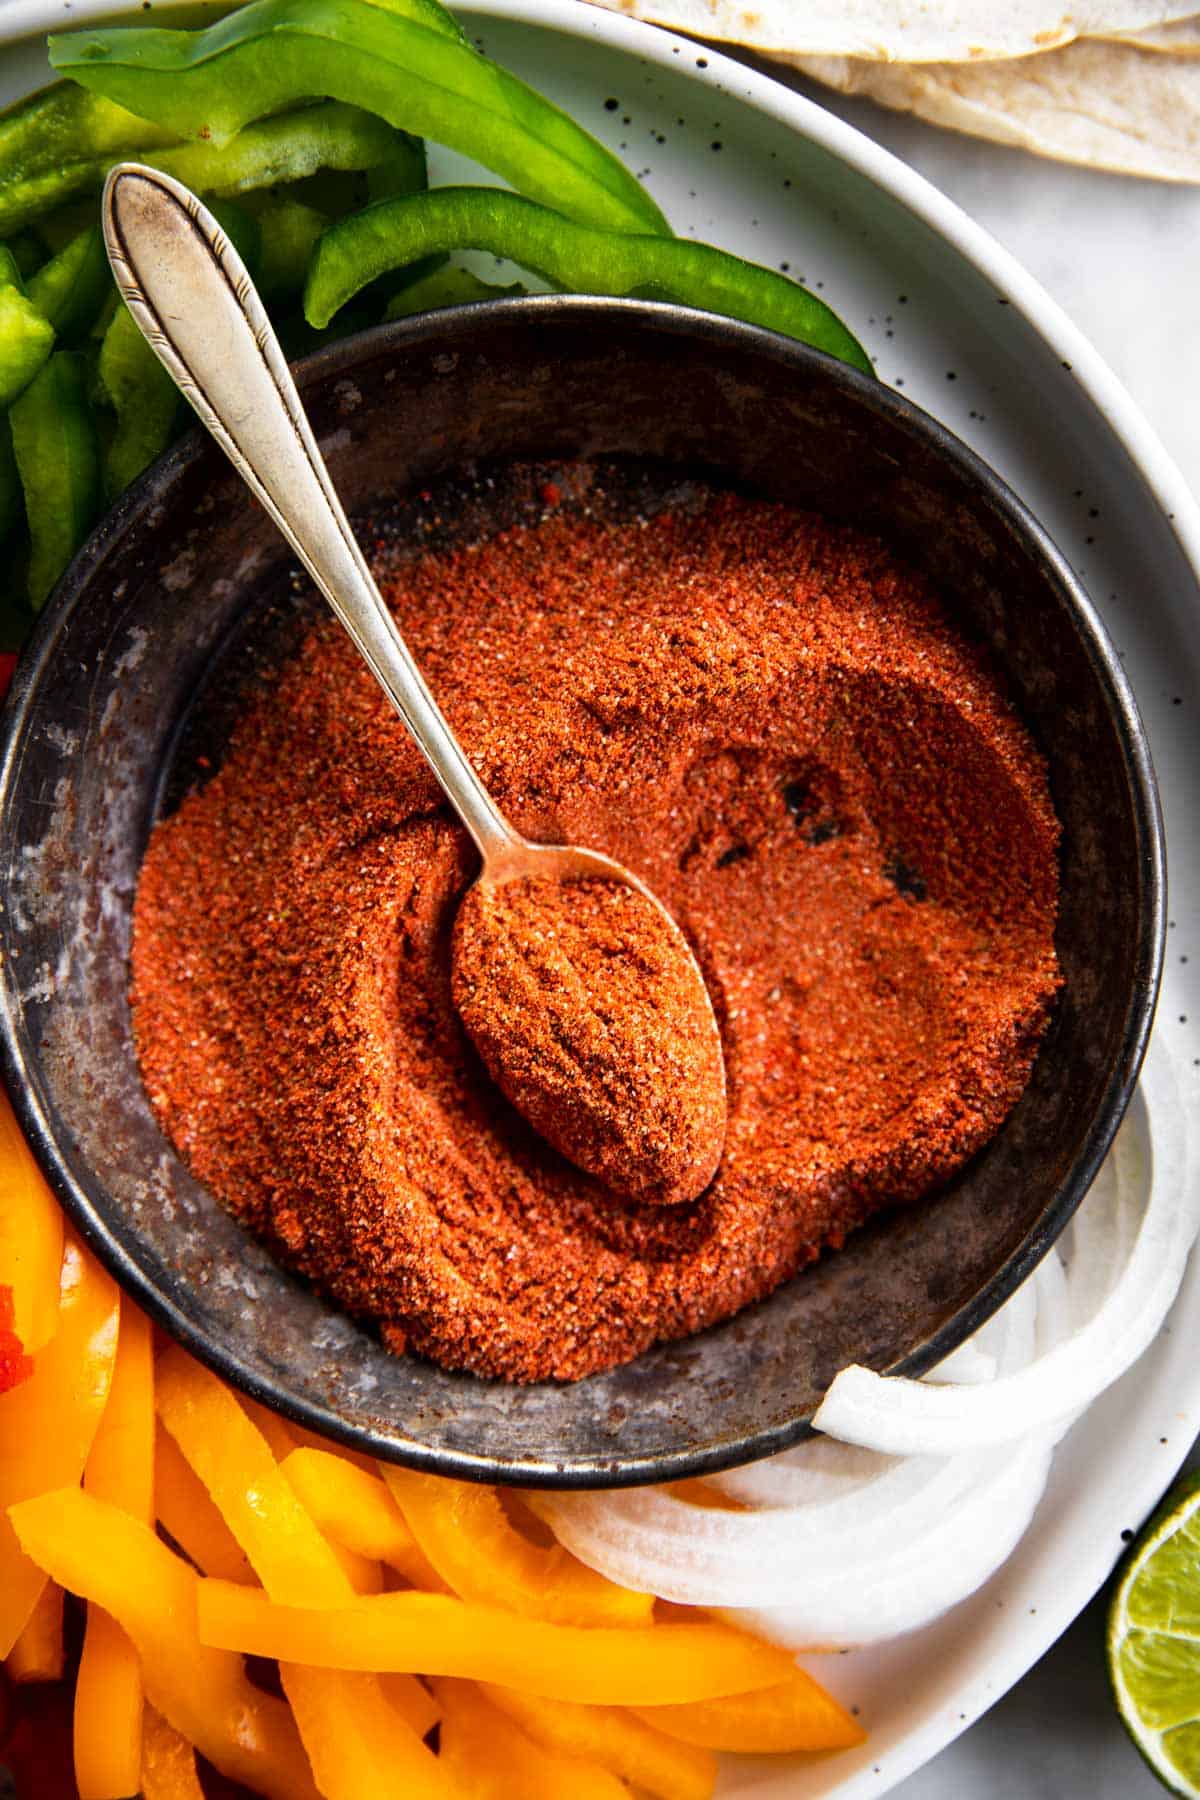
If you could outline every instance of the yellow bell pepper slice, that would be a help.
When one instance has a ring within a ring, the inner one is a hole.
[[[185,1396],[180,1405],[194,1404],[209,1416],[221,1417],[244,1450],[253,1443],[259,1468],[277,1495],[282,1491],[271,1468],[292,1452],[292,1441],[287,1428],[276,1416],[246,1396],[237,1396],[177,1346],[165,1351],[159,1370],[159,1412],[169,1432],[173,1427],[163,1410],[177,1393]],[[333,1560],[354,1593],[376,1593],[382,1590],[382,1574],[377,1564],[340,1545],[324,1543],[323,1563]],[[224,1510],[208,1473],[189,1454],[188,1459],[206,1492],[218,1502],[218,1511]],[[243,1524],[252,1527],[255,1513],[242,1505]],[[260,1454],[264,1441],[270,1454],[270,1462]],[[239,1423],[240,1419],[247,1420],[254,1438]],[[235,1540],[239,1542],[235,1521],[231,1519]],[[290,1509],[289,1516],[295,1519],[297,1509]],[[311,1533],[306,1533],[306,1541],[311,1542]]]
[[[57,1330],[64,1237],[63,1216],[34,1159],[17,1122],[7,1095],[0,1089],[0,1282],[12,1288],[15,1331],[27,1354],[35,1354],[48,1343]]]
[[[548,1750],[594,1762],[641,1791],[664,1800],[711,1800],[717,1777],[717,1762],[712,1752],[671,1739],[626,1710],[536,1699],[510,1688],[486,1684],[482,1690],[487,1702],[514,1721],[525,1735]]]
[[[462,1599],[563,1625],[594,1626],[630,1626],[651,1623],[653,1597],[624,1589],[585,1566],[560,1545],[539,1546],[522,1535],[509,1520],[494,1488],[384,1465],[383,1475],[417,1543],[448,1588]]]
[[[355,1589],[333,1550],[299,1500],[261,1431],[225,1385],[178,1349],[169,1349],[159,1361],[157,1391],[159,1416],[211,1496],[269,1595],[318,1607],[339,1607],[355,1601]],[[280,1657],[280,1677],[325,1800],[361,1800],[362,1795],[398,1791],[415,1800],[452,1793],[432,1752],[388,1700],[373,1672],[352,1673],[300,1666],[304,1659]]]
[[[384,1590],[383,1572],[379,1562],[362,1556],[340,1544],[327,1538],[327,1542],[354,1592],[359,1595],[376,1594]]]
[[[366,1800],[367,1796],[403,1795],[403,1800],[455,1800],[462,1791],[455,1785],[443,1764],[412,1730],[373,1674],[341,1672],[284,1662],[280,1676],[322,1793],[329,1800]]]
[[[335,1454],[336,1458],[374,1477],[376,1469],[375,1461],[363,1453],[354,1451],[344,1445],[334,1445],[329,1438],[321,1436],[306,1427],[289,1420],[287,1427],[296,1447],[314,1450],[326,1454]]]
[[[720,1623],[703,1623],[644,1628],[585,1628],[555,1625],[468,1603],[451,1596],[404,1591],[363,1598],[334,1610],[281,1605],[260,1592],[209,1579],[200,1583],[197,1599],[201,1640],[221,1648],[329,1668],[408,1672],[482,1680],[548,1698],[603,1705],[675,1704],[775,1685],[786,1678],[793,1666],[788,1654]]]
[[[140,1786],[141,1800],[206,1800],[197,1773],[194,1749],[154,1708],[145,1708]]]
[[[239,1398],[239,1402],[246,1414],[267,1442],[276,1461],[282,1461],[297,1446],[291,1427],[280,1416],[243,1393]]]
[[[380,1685],[389,1702],[404,1719],[418,1737],[424,1738],[441,1719],[441,1708],[429,1690],[414,1675],[386,1673],[378,1677]]]
[[[36,1355],[32,1376],[0,1397],[0,1658],[6,1658],[30,1617],[46,1582],[45,1573],[21,1552],[5,1511],[15,1502],[79,1481],[107,1399],[117,1347],[119,1308],[118,1291],[108,1276],[73,1238],[66,1239],[60,1275],[60,1317],[57,1331]]]
[[[4,1665],[5,1671],[11,1680],[20,1684],[61,1680],[64,1669],[63,1623],[64,1590],[56,1583],[47,1581],[28,1621],[13,1647]]]
[[[119,1622],[138,1649],[148,1701],[224,1774],[271,1800],[320,1800],[296,1728],[286,1706],[249,1683],[240,1658],[202,1644],[196,1631],[197,1593],[202,1579],[164,1545],[147,1525],[73,1486],[25,1500],[8,1514],[24,1553],[66,1589],[101,1607]]]
[[[80,1800],[118,1800],[137,1792],[142,1762],[143,1683],[138,1653],[124,1631],[105,1611],[90,1603],[75,1689],[74,1716],[74,1762]],[[154,1521],[153,1487],[155,1422],[153,1353],[149,1320],[127,1302],[121,1308],[117,1353],[110,1391],[85,1470],[84,1489],[96,1499],[121,1508],[149,1527]]]
[[[203,1574],[253,1585],[256,1581],[253,1570],[205,1488],[165,1429],[160,1426],[155,1436],[155,1502],[158,1521]]]
[[[855,1718],[805,1670],[793,1667],[785,1681],[756,1691],[699,1704],[635,1707],[638,1717],[658,1730],[687,1743],[718,1751],[767,1754],[845,1749],[863,1742],[867,1734]]]
[[[79,1800],[120,1800],[137,1793],[142,1759],[142,1727],[144,1694],[139,1656],[128,1635],[112,1617],[94,1603],[88,1603],[84,1643],[75,1688],[73,1723],[75,1774]]]
[[[301,1503],[278,1465],[273,1450],[232,1391],[176,1346],[165,1351],[158,1364],[156,1397],[159,1418],[210,1496],[267,1592],[316,1607],[344,1605],[353,1592],[332,1550]]]
[[[149,1319],[130,1303],[122,1305],[115,1361],[108,1396],[85,1468],[84,1487],[98,1499],[120,1506],[149,1525],[154,1518],[154,1461],[155,1415],[153,1347]]]
[[[630,1800],[624,1783],[598,1765],[556,1752],[530,1740],[507,1716],[498,1711],[471,1684],[449,1681],[435,1684],[444,1713],[440,1729],[441,1756],[460,1791],[476,1800],[595,1800]]]
[[[445,1586],[418,1546],[383,1481],[338,1453],[306,1447],[293,1450],[280,1465],[295,1493],[327,1538],[360,1556],[386,1562],[414,1586],[441,1592]]]

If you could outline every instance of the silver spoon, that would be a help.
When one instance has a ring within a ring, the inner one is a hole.
[[[655,909],[685,965],[704,1042],[701,1059],[714,1084],[710,1112],[720,1107],[719,1143],[724,1134],[725,1078],[718,1028],[702,975],[684,936],[660,902],[627,868],[593,849],[528,842],[504,819],[452,733],[377,589],[338,499],[264,307],[243,264],[218,223],[189,190],[161,172],[128,162],[110,171],[101,212],[107,250],[122,297],[161,362],[300,558],[424,755],[483,859],[477,890],[524,879],[541,883],[595,879],[629,888]],[[706,1186],[716,1166],[714,1159],[696,1189]]]

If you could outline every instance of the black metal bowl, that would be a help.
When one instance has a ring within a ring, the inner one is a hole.
[[[951,1350],[1000,1304],[1050,1246],[1093,1180],[1135,1083],[1160,979],[1164,918],[1163,840],[1145,734],[1110,642],[1060,554],[1006,486],[964,446],[884,385],[766,331],[650,303],[541,297],[463,309],[384,327],[319,353],[300,367],[300,385],[339,490],[353,514],[388,503],[513,459],[636,457],[646,480],[679,481],[681,471],[821,511],[880,533],[936,584],[967,631],[988,645],[1048,762],[1063,835],[1059,952],[1066,985],[1025,1095],[993,1141],[944,1193],[876,1220],[835,1254],[724,1324],[575,1385],[508,1386],[399,1356],[279,1267],[188,1174],[153,1122],[134,1062],[126,994],[130,914],[139,863],[157,811],[171,800],[173,764],[198,692],[211,713],[279,638],[294,560],[213,446],[197,432],[176,447],[112,511],[64,578],[18,671],[5,725],[0,782],[0,1027],[5,1074],[36,1154],[76,1226],[122,1284],[170,1332],[237,1386],[311,1428],[381,1457],[464,1476],[569,1488],[679,1478],[758,1457],[799,1440],[831,1376],[846,1362],[918,1374]]]

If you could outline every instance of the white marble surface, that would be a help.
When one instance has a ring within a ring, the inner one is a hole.
[[[1196,494],[1200,489],[1200,187],[1173,187],[1076,169],[946,132],[864,102],[837,98],[797,78],[789,85],[826,105],[918,169],[1012,250],[1089,336],[1151,420]],[[894,1791],[895,1800],[1153,1800],[1164,1792],[1124,1736],[1110,1699],[1104,1668],[1104,1599],[1102,1595],[1019,1685],[951,1747]]]

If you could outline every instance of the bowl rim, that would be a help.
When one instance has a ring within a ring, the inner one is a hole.
[[[499,325],[544,316],[636,318],[675,335],[742,346],[794,367],[832,376],[902,429],[914,432],[980,490],[1047,570],[1074,618],[1081,643],[1114,725],[1130,790],[1140,887],[1138,924],[1123,1037],[1080,1147],[1050,1203],[989,1279],[927,1338],[888,1368],[890,1374],[921,1376],[987,1320],[1031,1273],[1069,1221],[1097,1174],[1135,1089],[1152,1027],[1164,962],[1167,924],[1166,852],[1160,799],[1145,726],[1114,644],[1086,589],[1040,521],[994,469],[936,418],[884,383],[820,351],[762,327],[668,302],[610,297],[539,294],[468,304],[384,323],[321,348],[292,365],[298,388],[353,373],[359,362],[382,351],[430,347],[477,329],[483,314]],[[775,1453],[811,1435],[810,1414],[696,1448],[620,1459],[619,1454],[554,1464],[433,1447],[357,1424],[246,1366],[233,1351],[180,1310],[144,1270],[66,1160],[28,1072],[38,1059],[24,1042],[8,963],[0,971],[0,1073],[33,1156],[75,1229],[121,1287],[172,1337],[230,1384],[306,1429],[383,1460],[463,1479],[562,1489],[643,1485],[713,1473]],[[118,497],[61,576],[18,660],[0,722],[0,823],[11,805],[27,721],[66,625],[113,548],[136,520],[161,503],[180,474],[215,447],[197,424]]]

